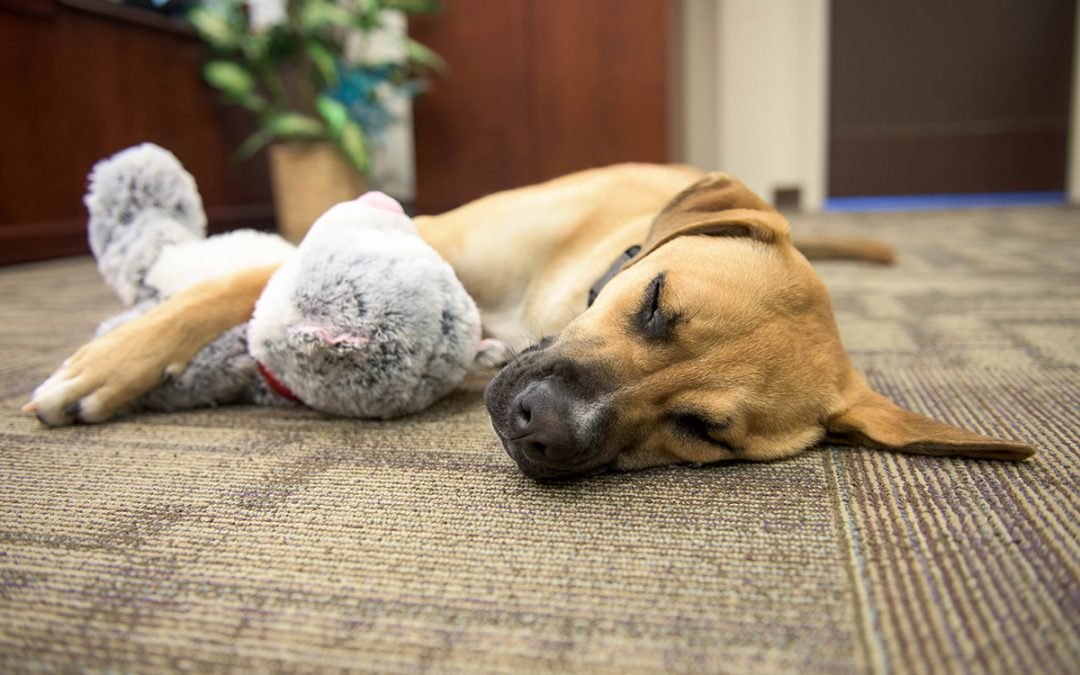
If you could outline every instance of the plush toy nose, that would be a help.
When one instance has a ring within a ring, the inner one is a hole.
[[[375,208],[400,214],[404,214],[404,210],[400,203],[385,193],[378,191],[370,191],[359,197],[356,201],[361,204]]]

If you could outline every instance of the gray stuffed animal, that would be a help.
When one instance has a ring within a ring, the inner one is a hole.
[[[152,390],[138,402],[143,409],[172,410],[220,404],[305,405],[335,415],[385,419],[420,411],[455,388],[472,369],[498,366],[501,344],[481,340],[479,311],[449,266],[420,236],[398,203],[382,193],[369,193],[356,200],[336,205],[321,217],[297,248],[275,235],[246,230],[205,238],[206,220],[195,182],[170,152],[149,143],[125,150],[94,166],[85,203],[89,211],[89,240],[103,277],[131,309],[101,324],[100,334],[140,315],[169,296],[202,280],[256,266],[281,263],[260,297],[250,323],[232,329],[199,352],[183,373]]]

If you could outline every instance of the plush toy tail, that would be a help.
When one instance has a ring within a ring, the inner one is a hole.
[[[89,191],[83,200],[89,212],[88,231],[89,242],[103,277],[125,303],[131,305],[144,300],[157,300],[157,291],[146,283],[147,274],[165,247],[182,242],[206,237],[206,219],[194,179],[171,153],[156,145],[146,143],[122,151],[96,164],[89,177]]]

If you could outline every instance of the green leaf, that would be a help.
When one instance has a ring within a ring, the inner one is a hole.
[[[270,55],[270,49],[274,33],[270,32],[255,34],[250,34],[246,33],[237,40],[236,44],[248,61],[254,65],[266,62]]]
[[[344,125],[340,136],[337,140],[341,150],[350,164],[362,174],[367,174],[370,167],[370,160],[364,133],[358,124],[351,120],[347,120]]]
[[[235,32],[225,16],[202,7],[195,7],[187,15],[188,20],[203,39],[214,47],[221,49],[229,49],[236,45],[239,37]]]
[[[237,150],[235,154],[237,160],[243,161],[248,159],[268,144],[274,139],[274,134],[269,128],[264,126],[246,139]]]
[[[236,101],[237,104],[252,112],[259,114],[267,112],[270,108],[270,102],[264,97],[256,93],[252,93]]]
[[[447,68],[446,62],[434,51],[422,44],[411,38],[406,38],[406,53],[409,59],[423,66],[439,72],[446,72]]]
[[[305,30],[312,31],[327,27],[336,27],[353,25],[357,20],[355,15],[347,9],[325,0],[309,0],[301,5],[301,21]]]
[[[333,54],[326,46],[315,40],[309,40],[307,43],[307,51],[309,56],[314,64],[326,86],[336,86],[338,82],[338,72],[335,58]]]
[[[254,77],[243,67],[236,63],[229,61],[218,60],[207,63],[203,68],[204,78],[213,86],[221,91],[230,98],[237,101],[241,101],[254,92],[256,84]]]
[[[345,105],[337,100],[325,95],[320,95],[315,102],[316,108],[329,127],[330,135],[336,139],[340,139],[343,131],[346,125],[349,120],[348,111]]]
[[[356,11],[365,14],[376,14],[381,10],[380,3],[378,0],[356,0]]]
[[[437,0],[384,0],[382,3],[385,9],[399,10],[408,13],[432,13],[442,11],[442,4]]]
[[[309,116],[298,113],[283,113],[272,118],[268,124],[268,128],[276,137],[289,138],[325,138],[327,134],[327,129],[325,124],[318,120]]]

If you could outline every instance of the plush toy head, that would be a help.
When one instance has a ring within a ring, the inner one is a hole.
[[[334,206],[315,223],[294,254],[274,274],[258,302],[248,330],[249,349],[270,384],[280,391],[291,391],[299,401],[315,409],[345,416],[387,418],[420,411],[454,388],[471,369],[480,341],[480,313],[449,265],[419,235],[399,204],[383,193],[368,193],[359,199]]]

